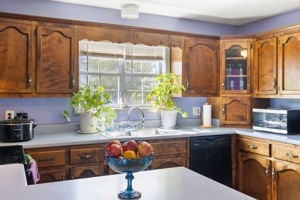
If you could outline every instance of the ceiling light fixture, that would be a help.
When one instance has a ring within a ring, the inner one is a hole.
[[[133,4],[126,4],[122,6],[121,13],[121,17],[124,19],[137,19],[139,17],[138,6],[139,5]]]

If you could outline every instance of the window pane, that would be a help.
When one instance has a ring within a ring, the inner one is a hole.
[[[104,87],[105,89],[110,90],[118,90],[119,88],[119,77],[117,76],[101,76],[100,83],[100,85]]]
[[[143,100],[141,99],[143,99],[142,94],[141,92],[133,91],[133,92],[131,91],[129,92],[127,92],[127,104],[130,105],[142,105]]]
[[[80,55],[79,60],[79,67],[80,65],[79,70],[82,71],[86,72],[87,70],[87,56],[85,55]]]
[[[120,64],[119,64],[121,60],[120,59],[108,58],[102,58],[99,60],[99,64],[100,72],[105,73],[119,73],[120,71]]]
[[[155,85],[155,77],[144,77],[143,82],[143,88],[144,90],[148,90],[150,91]]]
[[[88,67],[87,65],[88,69],[88,72],[98,72],[98,58],[93,56],[88,56]]]
[[[88,75],[88,79],[87,84],[91,86],[98,86],[100,84],[99,77],[98,75]]]
[[[143,77],[130,76],[126,76],[126,89],[129,90],[141,90],[142,88],[142,81]]]

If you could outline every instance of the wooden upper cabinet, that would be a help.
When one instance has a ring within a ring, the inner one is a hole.
[[[279,79],[279,94],[284,95],[300,95],[300,32],[296,32],[296,33],[279,36],[278,55],[278,65],[279,69],[278,73],[280,74]]]
[[[219,92],[219,42],[217,39],[191,38],[186,38],[184,47],[183,78],[183,83],[186,88],[184,95],[187,96],[217,96]]]
[[[137,44],[143,44],[153,46],[161,45],[164,46],[169,46],[168,34],[158,33],[144,32],[140,31],[136,31],[134,34],[134,43]]]
[[[254,96],[275,95],[277,94],[277,86],[278,82],[277,71],[277,37],[270,37],[268,38],[256,39],[255,43],[254,54],[254,71],[253,75],[254,85]]]
[[[251,124],[251,114],[252,110],[251,97],[243,96],[240,96],[236,97],[222,97],[221,104],[222,113],[221,116],[221,120],[223,124],[234,125],[232,124],[241,125],[247,125]]]
[[[242,94],[246,94],[250,93],[251,89],[251,76],[250,76],[252,61],[252,38],[248,39],[225,39],[221,40],[220,46],[220,64],[221,68],[220,73],[221,88],[220,90],[221,94],[234,94],[238,93]]]
[[[74,84],[74,79],[75,59],[79,59],[75,55],[76,47],[77,45],[75,39],[73,28],[69,27],[59,27],[47,25],[48,26],[38,26],[37,29],[37,93],[53,93],[70,94],[73,92]]]
[[[16,93],[20,94],[25,93],[32,93],[34,89],[34,64],[32,59],[33,53],[32,49],[33,43],[33,29],[30,23],[27,24],[23,22],[18,23],[10,22],[4,22],[0,21],[0,64],[1,68],[0,79],[0,93],[10,94],[12,93]]]

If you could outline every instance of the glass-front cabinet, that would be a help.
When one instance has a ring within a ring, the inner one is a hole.
[[[251,54],[252,39],[232,39],[228,40],[223,39],[225,40],[221,40],[221,75],[220,73],[221,79],[221,93],[250,93],[251,84],[250,77],[250,64],[251,58],[252,52]]]

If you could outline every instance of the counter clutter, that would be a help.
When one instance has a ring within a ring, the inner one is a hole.
[[[182,200],[186,199],[193,200],[204,199],[209,200],[242,200],[249,200],[254,199],[248,196],[214,181],[183,167],[172,168],[146,171],[135,173],[134,186],[137,190],[142,191],[142,200]],[[85,199],[94,200],[104,199],[107,200],[115,200],[119,191],[126,186],[124,179],[124,174],[120,174],[114,175],[66,181],[34,185],[17,187],[14,185],[7,186],[6,188],[0,188],[0,199],[13,200],[41,200],[39,199],[48,200],[87,200]],[[3,177],[3,170],[2,169],[4,165],[0,166],[0,177]],[[0,185],[7,181],[0,178]]]

